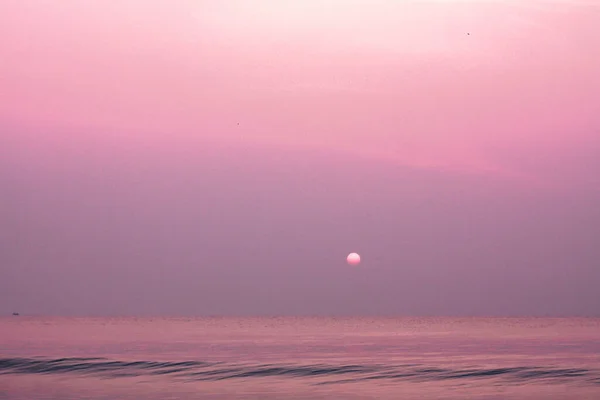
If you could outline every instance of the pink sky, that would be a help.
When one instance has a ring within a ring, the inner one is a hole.
[[[541,264],[556,258],[536,259],[544,243],[562,243],[564,265],[546,282],[554,291],[568,268],[569,241],[579,237],[579,255],[586,265],[575,279],[584,286],[600,279],[591,266],[599,259],[591,238],[598,232],[597,194],[600,150],[600,7],[594,1],[506,0],[491,1],[311,0],[175,0],[89,0],[4,0],[0,2],[0,178],[10,204],[3,209],[6,233],[13,241],[5,261],[14,282],[37,276],[35,250],[20,259],[14,243],[37,249],[45,243],[39,232],[59,231],[72,223],[90,227],[114,219],[107,232],[145,231],[158,213],[167,221],[177,220],[200,203],[220,210],[204,217],[211,221],[214,260],[219,260],[218,251],[239,242],[216,215],[223,216],[237,233],[263,229],[264,240],[277,238],[280,253],[263,257],[266,266],[287,258],[292,247],[277,233],[293,222],[303,232],[338,235],[331,247],[342,255],[333,258],[322,248],[314,263],[337,259],[363,245],[377,254],[383,264],[398,245],[380,238],[396,229],[384,221],[411,218],[407,231],[418,231],[431,222],[439,232],[462,221],[453,217],[469,210],[479,214],[472,231],[482,232],[482,259],[498,257],[490,243],[505,240],[506,250],[521,246],[506,236],[511,229],[525,229],[523,255]],[[105,208],[90,216],[82,207],[85,202],[114,202],[129,210],[118,218]],[[448,243],[446,255],[454,264],[476,265]],[[425,262],[419,253],[432,238],[411,245],[413,261]],[[195,168],[205,181],[197,192],[189,188]],[[469,247],[471,232],[460,239],[450,234],[446,242]],[[591,292],[572,304],[574,310],[587,310]],[[352,228],[341,223],[357,213],[367,218]],[[373,293],[381,292],[385,274],[372,284]],[[81,201],[66,204],[58,189]],[[301,246],[307,252],[317,244],[307,237]],[[24,300],[15,292],[4,303]],[[505,225],[493,234],[495,217]],[[523,282],[519,293],[525,297],[529,287]],[[10,235],[22,231],[25,243]],[[120,226],[119,218],[138,218]],[[206,189],[222,195],[203,197]],[[175,194],[181,191],[191,198],[185,201]],[[241,256],[222,261],[234,265]],[[162,243],[156,236],[143,243]],[[88,187],[92,175],[100,183]],[[502,209],[489,211],[491,202]],[[288,216],[290,206],[299,216]],[[246,243],[243,252],[256,249]]]
[[[129,129],[141,136],[121,135],[120,140],[160,141],[188,135],[223,142],[247,141],[341,149],[388,158],[400,163],[522,173],[494,155],[494,149],[517,147],[529,151],[579,145],[595,139],[600,97],[600,53],[591,49],[600,48],[599,8],[582,2],[502,1],[294,1],[290,0],[226,1],[189,1],[125,0],[114,4],[103,1],[46,1],[10,0],[0,4],[0,49],[3,61],[0,65],[0,115],[3,121],[43,126]]]

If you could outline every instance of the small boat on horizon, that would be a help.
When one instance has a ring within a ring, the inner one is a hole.
[[[18,316],[21,315],[17,312],[13,312],[12,315],[14,316]]]

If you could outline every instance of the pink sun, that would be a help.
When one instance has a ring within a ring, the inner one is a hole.
[[[360,255],[356,253],[350,253],[347,257],[347,263],[350,265],[357,265],[360,263],[361,259],[360,260]]]

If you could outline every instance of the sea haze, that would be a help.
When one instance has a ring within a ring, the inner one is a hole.
[[[258,318],[69,318],[14,317],[0,319],[0,399],[163,399],[175,396],[188,399],[214,398],[275,399],[287,398],[418,399],[598,399],[600,391],[600,319],[584,318],[391,318],[262,317]]]

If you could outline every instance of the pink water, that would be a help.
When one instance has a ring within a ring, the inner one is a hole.
[[[0,319],[0,399],[239,399],[324,398],[357,399],[524,399],[600,399],[600,319],[482,318],[303,318],[283,317],[261,318],[55,318],[14,317]]]

